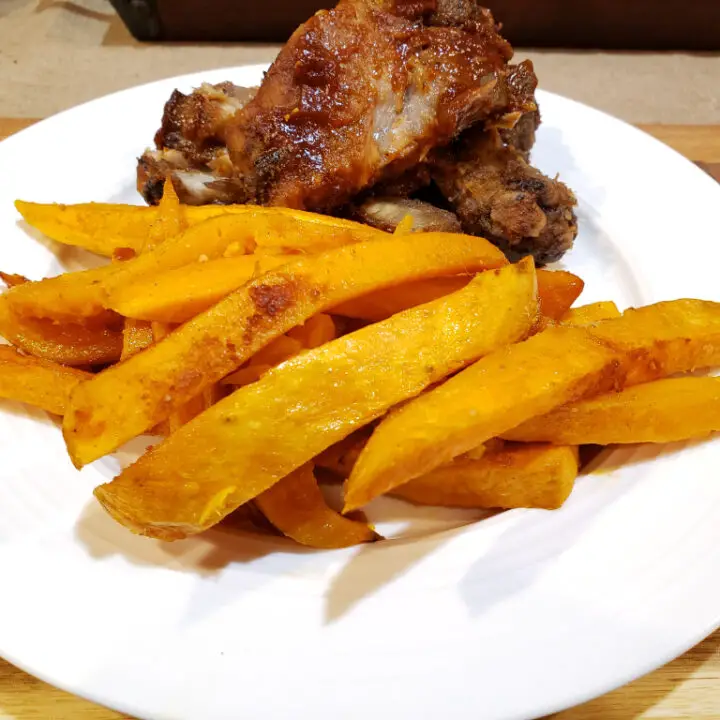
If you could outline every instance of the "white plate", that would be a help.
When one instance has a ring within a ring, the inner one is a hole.
[[[720,622],[720,443],[715,441],[658,448],[632,447],[606,454],[591,475],[580,479],[568,503],[559,512],[513,511],[468,525],[474,514],[430,509],[412,514],[397,500],[377,503],[372,514],[399,539],[346,551],[308,552],[282,540],[216,530],[186,542],[165,544],[133,536],[106,516],[91,498],[92,488],[110,476],[118,463],[107,459],[76,473],[67,459],[59,429],[45,415],[7,402],[0,413],[0,655],[67,690],[140,717],[197,720],[316,718],[526,718],[552,712],[612,689],[670,660],[710,633]],[[596,111],[548,93],[539,94],[544,120],[533,157],[547,174],[559,172],[580,197],[581,234],[564,264],[587,280],[586,301],[613,297],[622,306],[685,296],[720,300],[717,278],[719,186],[679,155],[638,131]],[[49,119],[3,142],[0,148],[0,268],[37,278],[83,264],[90,256],[42,243],[25,231],[11,204],[16,197],[41,201],[140,201],[135,192],[135,162],[158,126],[163,103],[176,86],[186,90],[204,80],[256,84],[263,68],[244,67],[163,81],[106,97]]]

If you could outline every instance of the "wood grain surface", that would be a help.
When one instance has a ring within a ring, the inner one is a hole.
[[[604,696],[552,716],[553,720],[625,720],[658,718],[664,720],[720,720],[720,630],[684,655],[654,672]],[[0,720],[117,720],[130,717],[103,708],[59,690],[0,660]],[[643,129],[695,162],[720,182],[720,126],[644,125]],[[36,122],[29,119],[0,118],[0,140]]]

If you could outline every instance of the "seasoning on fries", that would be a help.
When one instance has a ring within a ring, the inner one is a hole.
[[[239,508],[253,507],[283,534],[313,548],[338,548],[381,539],[368,522],[341,514],[326,503],[314,472],[320,466],[344,479],[345,514],[384,494],[420,505],[481,508],[559,508],[579,481],[579,445],[671,441],[705,437],[720,429],[720,378],[674,375],[720,366],[720,303],[681,299],[621,312],[611,300],[574,307],[584,283],[569,271],[536,270],[530,257],[511,265],[497,248],[481,238],[445,232],[391,234],[354,222],[296,210],[250,206],[183,206],[169,187],[159,206],[15,204],[27,222],[60,243],[82,247],[112,260],[104,267],[32,281],[5,268],[0,277],[9,288],[0,298],[0,335],[11,345],[0,347],[0,395],[61,415],[69,454],[78,468],[109,453],[146,431],[166,436],[118,476],[94,491],[113,518],[135,532],[171,541],[204,531]]]

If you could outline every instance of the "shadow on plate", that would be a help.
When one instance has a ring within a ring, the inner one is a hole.
[[[477,615],[530,586],[551,562],[564,553],[609,504],[599,502],[595,492],[576,493],[560,511],[522,510],[500,513],[417,507],[398,500],[385,499],[368,507],[368,517],[383,533],[385,526],[396,528],[395,536],[380,542],[344,551],[329,551],[306,548],[276,534],[256,516],[252,505],[241,508],[216,527],[194,538],[169,543],[134,535],[110,518],[94,499],[87,504],[76,525],[76,535],[94,558],[120,556],[137,565],[175,569],[203,577],[217,575],[230,566],[250,564],[269,556],[278,556],[266,572],[290,572],[323,553],[327,559],[320,565],[337,567],[329,576],[325,600],[325,622],[332,623],[343,617],[364,600],[372,596],[405,574],[451,539],[460,528],[479,521],[507,524],[488,549],[483,551],[459,583],[458,589],[470,613]],[[664,446],[633,446],[616,449],[587,449],[583,475],[602,475],[615,469],[681,451],[687,442]],[[634,483],[619,483],[614,495],[628,491]],[[333,495],[340,491],[335,485],[328,494]]]
[[[405,574],[415,565],[427,557],[452,537],[453,529],[421,538],[393,539],[362,546],[348,559],[331,581],[325,597],[325,623],[330,624],[342,618],[360,603]]]
[[[717,434],[716,432],[711,438],[703,438],[680,442],[660,444],[634,444],[603,446],[585,446],[581,452],[582,469],[580,475],[601,475],[638,464],[669,457],[706,442]]]
[[[600,502],[595,492],[582,492],[583,478],[598,478],[617,470],[669,456],[682,451],[695,443],[687,442],[661,445],[650,444],[583,448],[583,466],[574,491],[563,508],[555,511],[535,510],[514,510],[506,515],[510,518],[522,513],[522,521],[508,523],[508,529],[497,538],[490,549],[477,559],[460,583],[460,590],[469,612],[475,615],[482,614],[499,602],[528,588],[542,574],[546,567],[574,545],[576,541],[589,527],[593,520],[611,507],[612,502]],[[618,478],[613,494],[614,501],[633,488],[635,483]]]
[[[62,244],[49,238],[31,226],[23,220],[18,220],[16,224],[23,232],[54,255],[59,267],[53,269],[58,274],[65,272],[89,269],[108,264],[107,259],[78,247]],[[29,278],[35,280],[42,278]]]
[[[75,532],[78,539],[93,558],[99,559],[120,555],[133,564],[154,567],[164,567],[206,576],[218,573],[229,565],[253,562],[275,552],[306,554],[314,552],[282,537],[272,535],[257,528],[245,513],[235,513],[213,529],[195,537],[175,542],[166,542],[136,535],[113,520],[95,499],[91,499],[76,523]]]

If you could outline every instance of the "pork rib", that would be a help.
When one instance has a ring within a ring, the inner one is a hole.
[[[206,113],[211,122],[197,123],[194,114],[166,113],[161,130],[156,139],[159,154],[169,149],[180,153],[195,176],[198,202],[250,202],[326,211],[338,207],[369,186],[393,179],[423,160],[433,148],[446,144],[477,121],[493,123],[534,111],[535,76],[530,62],[508,65],[513,49],[498,33],[492,15],[473,0],[341,0],[333,10],[320,11],[294,33],[273,64],[253,100],[230,115]],[[158,181],[169,170],[166,157],[146,155],[140,161],[139,186],[148,201],[156,201]],[[218,155],[205,162],[207,149]]]
[[[175,89],[165,106],[162,124],[155,137],[156,150],[149,150],[137,161],[138,188],[148,203],[157,203],[162,196],[164,179],[171,178],[181,201],[187,204],[206,204],[214,202],[234,202],[234,171],[224,139],[225,130],[236,114],[257,93],[257,88],[242,88],[226,82],[215,85],[204,84],[188,96]]]
[[[574,211],[576,200],[572,192],[562,182],[548,177],[526,163],[522,151],[503,143],[499,131],[474,128],[463,135],[454,146],[437,152],[432,163],[432,178],[456,212],[466,232],[482,236],[492,241],[512,259],[531,254],[539,265],[555,262],[571,247],[577,233],[577,223]]]

